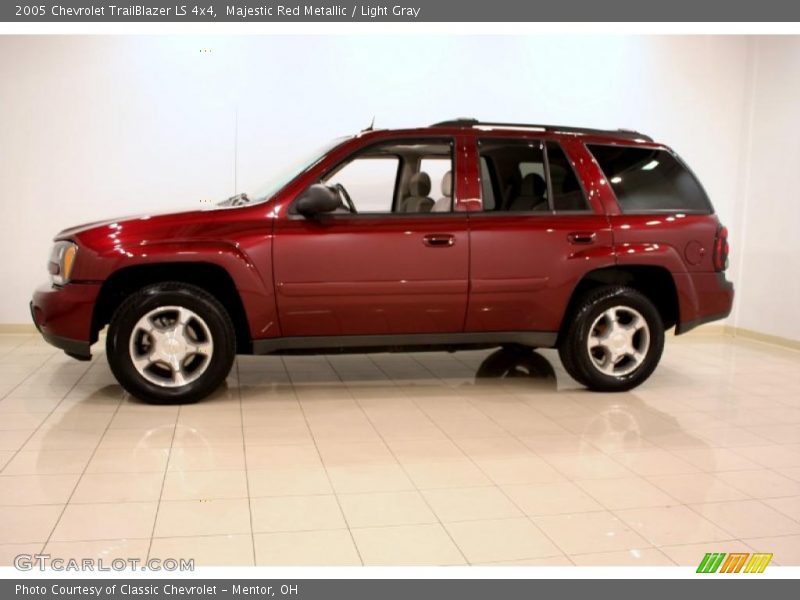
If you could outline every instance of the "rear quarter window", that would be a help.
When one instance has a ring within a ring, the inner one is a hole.
[[[594,156],[613,190],[622,211],[627,213],[670,210],[711,213],[712,207],[706,193],[693,174],[672,154],[666,150],[610,145],[590,145],[586,145]]]

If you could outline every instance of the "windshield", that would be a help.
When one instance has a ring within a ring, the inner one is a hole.
[[[255,189],[232,197],[218,204],[220,206],[235,206],[247,203],[254,203],[264,201],[270,198],[296,177],[311,167],[324,157],[327,153],[348,138],[344,137],[330,141],[313,152],[308,153],[293,161],[287,166],[279,170],[267,181]]]

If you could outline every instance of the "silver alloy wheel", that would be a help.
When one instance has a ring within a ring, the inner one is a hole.
[[[628,306],[619,305],[606,310],[594,321],[590,329],[587,345],[588,352],[594,366],[601,372],[607,375],[618,377],[631,373],[643,363],[650,346],[650,330],[644,317],[636,310]]]
[[[129,342],[130,357],[137,372],[148,381],[158,386],[174,388],[186,385],[198,379],[207,369],[213,355],[213,340],[208,326],[201,317],[189,309],[179,306],[163,306],[152,310],[139,319],[132,331]]]

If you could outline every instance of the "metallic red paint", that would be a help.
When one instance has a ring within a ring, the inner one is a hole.
[[[296,216],[276,220],[273,261],[281,330],[287,336],[423,333],[453,333],[463,330],[469,278],[469,242],[466,214],[444,213],[433,217],[416,215],[360,216],[343,215],[316,221]],[[433,234],[452,235],[453,245],[427,246],[424,237]]]
[[[523,330],[558,331],[571,295],[577,283],[585,273],[598,268],[615,266],[612,232],[603,214],[538,215],[470,213],[470,235],[471,251],[470,272],[471,286],[466,331],[508,331]],[[579,231],[595,233],[594,242],[586,245],[570,243],[569,234]]]
[[[34,319],[37,326],[43,334],[74,340],[86,341],[90,339],[92,316],[96,299],[100,290],[100,283],[72,283],[62,287],[43,285],[36,289],[34,293],[31,307]]]
[[[704,319],[719,318],[730,311],[733,289],[714,269],[712,253],[719,224],[716,216],[675,213],[624,215],[585,143],[636,143],[646,147],[665,148],[659,144],[600,135],[579,135],[549,131],[497,130],[490,133],[461,126],[364,132],[341,143],[265,203],[94,223],[62,231],[57,237],[80,245],[70,284],[37,290],[32,305],[36,323],[47,333],[87,344],[92,340],[92,308],[102,284],[121,269],[146,265],[201,263],[219,266],[229,274],[240,295],[253,341],[281,336],[508,331],[559,331],[572,292],[586,272],[605,267],[655,265],[670,272],[679,296],[679,333]],[[339,216],[314,221],[288,213],[293,198],[354,152],[378,141],[446,137],[454,141],[454,212],[416,215]],[[488,136],[560,141],[580,178],[593,210],[588,214],[484,214],[481,209],[477,138]],[[424,239],[432,234],[452,236],[453,245],[431,247]]]

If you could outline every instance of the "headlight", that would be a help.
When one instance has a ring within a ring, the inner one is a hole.
[[[49,258],[48,267],[52,283],[56,285],[63,285],[69,282],[72,270],[74,265],[78,247],[74,243],[66,241],[60,241],[55,243]]]

